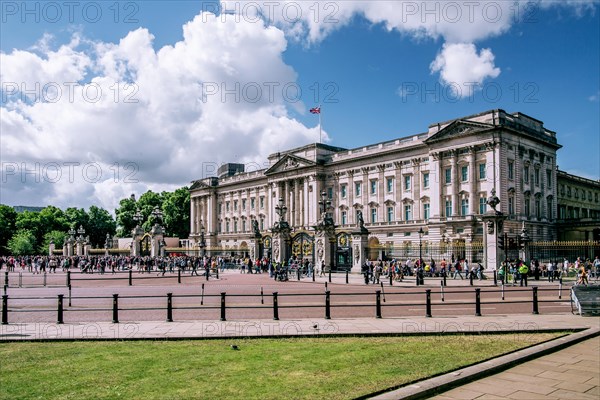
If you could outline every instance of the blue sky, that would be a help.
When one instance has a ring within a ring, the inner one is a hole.
[[[351,148],[426,131],[429,124],[497,108],[512,112],[520,111],[543,121],[548,129],[556,131],[562,147],[557,160],[562,170],[599,180],[600,176],[600,27],[598,2],[455,2],[458,8],[448,8],[448,2],[428,2],[429,14],[421,2],[226,2],[219,6],[231,10],[226,16],[200,15],[203,10],[216,10],[217,2],[108,2],[74,2],[70,18],[68,2],[27,2],[27,11],[21,2],[2,2],[0,75],[2,79],[2,196],[0,202],[9,204],[114,207],[119,198],[148,190],[174,189],[209,173],[215,164],[229,161],[262,164],[269,153],[318,140],[318,118],[307,110],[321,103],[324,132],[330,145]],[[36,85],[63,88],[58,99],[49,95],[54,102],[31,98]],[[91,83],[104,90],[102,100],[93,102],[79,93]],[[76,83],[74,99],[66,99],[65,81]],[[266,20],[256,16],[251,5],[258,5]],[[473,92],[465,82],[478,82]],[[467,4],[475,4],[469,20]],[[269,85],[273,89],[274,99],[268,97]],[[460,20],[452,13],[460,9]],[[237,92],[224,95],[223,89]],[[459,95],[448,87],[459,88]]]

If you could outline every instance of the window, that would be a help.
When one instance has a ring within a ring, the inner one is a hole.
[[[227,232],[225,233],[229,233],[230,231],[230,226],[229,221],[226,221],[225,225],[226,225],[225,231]]]
[[[370,183],[370,194],[373,195],[377,193],[377,180],[371,180]]]
[[[546,180],[548,188],[551,188],[552,186],[552,171],[548,169],[547,171],[546,169]]]
[[[236,211],[238,210],[238,200],[234,200],[234,204],[233,208],[235,212]]]
[[[537,219],[541,218],[541,206],[540,201],[539,199],[535,199],[535,214]]]
[[[255,198],[251,198],[250,205],[251,210],[254,210],[255,208]]]
[[[482,180],[486,179],[486,164],[479,164],[479,179]]]
[[[342,211],[341,214],[341,223],[342,225],[346,225],[347,223],[347,211]]]
[[[571,195],[571,189],[568,185],[567,188],[567,197],[569,197],[570,199]]]
[[[246,209],[247,200],[246,199],[242,199],[242,210],[245,211]]]
[[[468,166],[462,166],[461,169],[461,181],[464,182],[468,180]]]
[[[222,212],[222,203],[219,203],[218,206],[218,214],[221,214]]]
[[[594,201],[597,202],[599,201],[599,197],[598,193],[595,193],[594,196]]]
[[[387,207],[387,222],[392,222],[394,219],[394,211],[393,207]]]
[[[430,218],[430,205],[429,203],[425,203],[423,206],[423,217],[426,221],[427,220]]]
[[[468,211],[469,203],[468,199],[464,198],[466,199],[461,199],[461,215],[464,216],[468,215]]]
[[[524,213],[526,217],[529,217],[530,213],[530,200],[527,196],[524,200]]]
[[[230,203],[228,200],[226,203],[226,212],[229,212],[230,210]]]
[[[524,169],[524,174],[523,179],[525,183],[528,183],[529,181],[529,166],[525,166]]]
[[[539,168],[535,168],[534,171],[534,177],[535,185],[538,186],[540,185],[540,172]]]
[[[333,189],[332,187],[328,187],[327,190],[327,198],[331,200],[332,198],[333,200]]]
[[[389,193],[393,193],[393,187],[394,179],[392,178],[387,178],[386,181],[387,192]]]
[[[576,187],[574,190],[574,196],[577,200],[579,197],[579,191]]]
[[[423,176],[423,187],[426,188],[424,189],[429,188],[429,182],[430,180],[429,173],[424,173]]]
[[[356,182],[355,185],[355,195],[357,196],[361,196],[361,182]]]
[[[234,224],[233,229],[234,233],[237,233],[238,229],[238,227],[237,220],[234,220]]]
[[[375,208],[371,208],[371,223],[376,223],[377,221],[377,209]]]
[[[246,232],[246,221],[244,218],[242,221],[242,232]]]
[[[480,197],[479,202],[479,214],[485,214],[487,210],[486,198],[482,197]]]
[[[551,220],[553,219],[553,203],[551,198],[548,198],[547,201],[547,211],[548,219]]]
[[[411,221],[412,219],[412,206],[410,205],[405,205],[404,207],[405,221]]]
[[[264,209],[264,196],[261,196],[259,199],[259,205],[260,209]]]
[[[588,191],[588,199],[591,203],[592,199],[592,192],[590,191]]]
[[[452,201],[450,200],[446,200],[445,205],[445,216],[447,217],[451,217],[452,215]]]
[[[344,199],[347,197],[347,185],[343,184],[340,188],[341,198]]]
[[[508,211],[509,215],[513,215],[514,213],[514,196],[509,196],[508,199]]]
[[[404,176],[404,190],[406,191],[410,191],[411,189],[411,176]]]
[[[513,180],[514,178],[514,162],[510,160],[508,162],[508,179]]]
[[[359,216],[358,218],[358,214],[360,210],[356,210],[355,215],[355,221],[358,222]]]
[[[446,168],[445,171],[445,182],[446,184],[450,184],[452,180],[451,179],[451,168]]]

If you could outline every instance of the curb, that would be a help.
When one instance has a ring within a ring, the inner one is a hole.
[[[585,330],[568,335],[502,356],[439,376],[409,384],[400,388],[371,396],[364,396],[367,398],[380,400],[403,399],[413,400],[427,398],[466,384],[503,371],[520,364],[561,350],[584,340],[593,338],[600,335],[600,328],[590,328]]]

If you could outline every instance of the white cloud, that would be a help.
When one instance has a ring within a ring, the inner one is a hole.
[[[47,101],[36,101],[20,92],[7,97],[0,118],[2,137],[1,151],[3,175],[2,202],[13,204],[54,204],[60,206],[99,204],[110,209],[116,206],[119,199],[148,189],[161,190],[177,188],[203,176],[222,162],[264,163],[268,154],[318,140],[318,127],[309,128],[289,116],[287,99],[281,88],[296,85],[296,72],[281,59],[288,43],[282,30],[259,23],[233,22],[220,23],[213,14],[197,16],[183,27],[184,40],[154,51],[152,33],[141,28],[131,32],[117,43],[99,42],[83,46],[78,37],[54,51],[47,48],[48,38],[33,51],[15,50],[7,54],[1,52],[2,88],[14,82],[20,90],[48,86],[50,90],[42,93]]]
[[[463,97],[471,96],[474,90],[481,87],[485,79],[490,78],[496,78],[500,73],[500,69],[494,66],[494,56],[490,49],[483,49],[478,53],[474,44],[460,43],[455,44],[444,44],[443,48],[434,61],[430,64],[431,73],[439,72],[441,82],[452,87],[456,95]]]

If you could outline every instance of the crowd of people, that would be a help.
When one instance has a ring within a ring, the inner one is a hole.
[[[39,256],[0,256],[0,268],[10,272],[29,272],[33,274],[64,272],[71,270],[77,270],[83,273],[114,273],[131,270],[141,274],[154,272],[158,275],[180,271],[184,273],[188,272],[192,275],[208,274],[227,268],[239,269],[240,273],[251,274],[268,273],[270,278],[280,281],[287,281],[291,272],[310,278],[314,275],[323,276],[329,271],[324,262],[316,265],[309,259],[303,259],[295,256],[281,263],[273,262],[267,257],[253,259],[249,257],[197,256],[189,256],[183,255],[160,257],[110,256]],[[362,267],[365,283],[379,284],[381,280],[391,278],[395,281],[401,281],[406,276],[415,276],[421,280],[426,277],[445,277],[455,279],[487,279],[482,263],[471,263],[466,259],[455,258],[453,254],[449,261],[443,258],[438,263],[432,258],[427,259],[387,260],[366,261]],[[520,259],[504,261],[498,271],[498,279],[507,284],[526,286],[528,277],[538,280],[544,278],[551,282],[567,276],[577,276],[576,284],[587,285],[590,277],[598,278],[600,274],[600,259],[597,255],[594,260],[578,258],[572,263],[565,258],[562,262],[551,261],[541,262],[535,259],[527,263]]]

